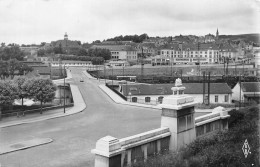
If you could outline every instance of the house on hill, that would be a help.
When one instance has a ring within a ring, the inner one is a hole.
[[[157,104],[162,102],[163,98],[167,96],[172,95],[172,91],[171,88],[175,85],[173,84],[147,84],[142,83],[138,84],[123,84],[119,85],[119,92],[123,95],[127,97],[128,101],[142,103]],[[231,88],[226,84],[228,83],[211,83],[210,86],[210,103],[219,103],[230,104],[231,102],[232,93]],[[185,94],[191,95],[194,97],[194,101],[198,103],[203,103],[203,84],[201,83],[183,83],[183,86],[186,87]],[[204,100],[205,102],[208,98],[208,88],[206,83],[205,85],[205,94]]]
[[[77,41],[73,41],[68,39],[68,37],[67,33],[65,33],[64,38],[63,40],[52,41],[50,45],[53,47],[60,47],[64,49],[66,51],[64,52],[68,52],[71,48],[79,48],[81,47],[79,42]]]
[[[243,82],[242,81],[241,86],[239,82],[238,82],[232,90],[233,91],[232,100],[236,101],[240,101],[240,94],[241,96],[241,102],[255,102],[259,104],[260,102],[260,83],[256,82]],[[241,94],[240,92],[241,89]]]

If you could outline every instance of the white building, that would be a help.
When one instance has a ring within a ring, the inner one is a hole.
[[[219,49],[217,45],[210,43],[206,43],[208,44],[203,43],[202,45],[201,43],[199,49],[197,44],[171,44],[165,45],[160,48],[160,55],[165,56],[167,60],[168,58],[172,64],[194,64],[198,62],[202,64],[209,64],[218,63],[219,59]]]
[[[241,98],[241,102],[247,102],[254,101],[258,103],[259,103],[260,97],[260,83],[256,82],[241,82],[242,87],[240,87],[240,83],[238,82],[232,90],[233,94],[232,96],[232,100],[236,101],[240,101],[240,96]],[[241,89],[241,94],[240,92]]]
[[[131,62],[136,62],[138,57],[137,55],[137,51],[136,49],[129,45],[95,45],[90,48],[96,49],[94,48],[108,49],[111,53],[111,59],[114,60],[125,60]]]
[[[123,85],[119,85],[119,92],[125,96],[127,97],[128,101],[142,103],[157,104],[162,102],[163,98],[168,96],[172,94],[171,88],[175,85],[173,84],[121,84]],[[211,83],[210,86],[210,103],[232,104],[231,103],[232,91],[226,83]],[[185,89],[186,94],[191,95],[194,97],[194,101],[197,103],[203,103],[203,84],[201,83],[183,83],[183,86],[186,87],[186,91]],[[204,102],[207,102],[208,98],[208,88],[206,83],[205,86],[205,91]]]

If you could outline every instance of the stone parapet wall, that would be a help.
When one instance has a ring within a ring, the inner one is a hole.
[[[96,148],[90,151],[98,157],[95,162],[95,166],[104,167],[112,166],[111,164],[122,167],[129,165],[140,160],[147,159],[148,156],[153,155],[165,150],[168,150],[169,146],[169,142],[170,134],[169,128],[163,127],[132,136],[120,139],[115,138],[110,136],[107,136],[98,140],[96,144]]]

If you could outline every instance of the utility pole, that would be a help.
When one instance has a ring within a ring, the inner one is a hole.
[[[226,74],[228,77],[228,70],[229,58],[227,56],[227,59],[226,64],[227,62],[226,70]]]
[[[200,80],[200,43],[199,41],[197,46],[198,52],[198,63],[197,68],[198,66],[197,70],[199,74],[199,82]]]
[[[106,71],[105,62],[104,64],[104,73],[105,85],[106,83]]]
[[[226,58],[224,57],[223,56],[224,60],[224,74],[223,74],[225,77],[226,73],[225,75],[226,71],[225,68]]]
[[[239,103],[239,110],[241,107],[241,91],[242,87],[241,82],[241,76],[240,74],[239,79],[240,91],[239,100],[240,98]]]
[[[210,72],[208,72],[208,106],[210,103]]]
[[[142,46],[142,50],[141,61],[141,83],[143,80],[143,76],[144,68],[143,59],[144,55],[143,52],[143,48]]]
[[[205,101],[205,71],[203,71],[203,105]]]
[[[64,79],[64,114],[65,112],[65,99],[66,101],[65,96],[65,63],[64,65],[64,77],[63,75]]]

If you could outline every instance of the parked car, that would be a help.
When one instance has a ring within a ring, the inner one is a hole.
[[[84,82],[83,78],[80,78],[80,82]]]

